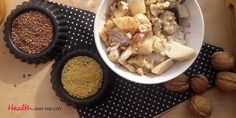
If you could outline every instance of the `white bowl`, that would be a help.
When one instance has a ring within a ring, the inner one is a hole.
[[[102,0],[102,1],[98,9],[97,14],[95,19],[94,32],[96,46],[100,55],[105,62],[111,70],[112,70],[117,74],[122,77],[133,82],[144,84],[156,84],[165,82],[170,80],[178,76],[184,72],[190,67],[197,57],[197,56],[193,59],[189,61],[179,62],[175,62],[174,66],[164,73],[160,75],[152,76],[142,76],[135,73],[130,72],[124,68],[110,61],[108,57],[106,52],[106,48],[102,41],[100,40],[99,33],[105,22],[105,14],[110,5],[114,0]],[[195,50],[198,56],[203,42],[204,34],[204,21],[202,13],[198,3],[196,0],[186,0],[185,5],[187,6],[190,13],[190,17],[189,18],[184,20],[183,22],[183,26],[185,26],[186,32],[190,32],[186,35],[187,45]]]

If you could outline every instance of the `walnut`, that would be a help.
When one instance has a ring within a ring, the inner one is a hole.
[[[215,52],[212,56],[211,62],[214,69],[223,71],[232,69],[233,68],[235,63],[234,61],[234,57],[232,56],[227,52],[222,51],[220,52]]]
[[[198,74],[196,75],[192,78],[190,84],[191,82],[191,87],[194,92],[198,94],[201,94],[207,91],[209,87],[209,82],[206,76],[205,76],[201,74]]]
[[[189,90],[189,80],[187,75],[183,74],[181,74],[181,75],[172,80],[165,83],[164,84],[165,88],[166,88],[171,91],[178,92],[182,92],[187,90],[188,88]]]
[[[202,96],[196,95],[197,96],[193,96],[190,100],[190,104],[189,106],[191,111],[195,114],[201,117],[210,117],[212,113],[213,109],[211,102],[209,100]]]
[[[216,81],[216,86],[222,90],[227,91],[236,91],[236,74],[231,72],[221,72],[217,74]]]

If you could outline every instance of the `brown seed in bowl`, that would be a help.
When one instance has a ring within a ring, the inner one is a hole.
[[[178,92],[182,92],[187,90],[188,88],[189,90],[189,80],[187,75],[183,74],[181,74],[181,75],[172,80],[165,83],[164,84],[165,88],[166,88],[171,91]]]
[[[12,29],[11,36],[13,44],[20,50],[25,53],[32,54],[40,53],[41,52],[46,49],[53,40],[53,28],[52,24],[50,20],[47,16],[40,12],[36,11],[31,11],[23,13],[22,14],[16,17],[13,21],[12,25]]]
[[[223,71],[232,69],[234,66],[235,65],[234,58],[232,55],[227,52],[222,51],[220,52],[215,52],[212,56],[211,62],[214,69]]]
[[[211,102],[206,98],[202,96],[196,95],[197,96],[193,96],[190,100],[190,102],[189,106],[191,111],[195,114],[201,117],[210,117],[212,113],[213,109]]]
[[[206,76],[201,74],[198,74],[196,75],[192,78],[190,83],[191,85],[192,90],[196,93],[199,94],[201,94],[208,90],[209,86],[209,82]]]

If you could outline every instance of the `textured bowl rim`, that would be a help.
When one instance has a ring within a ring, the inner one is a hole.
[[[154,77],[156,78],[151,78],[145,77],[151,80],[156,79],[156,81],[141,81],[137,79],[134,78],[138,76],[136,76],[132,73],[122,72],[121,69],[119,69],[112,64],[110,64],[114,62],[112,62],[107,58],[107,54],[104,54],[102,46],[101,47],[100,42],[99,31],[98,33],[99,28],[97,28],[97,24],[99,19],[98,14],[99,16],[101,10],[104,9],[103,6],[103,4],[108,0],[102,0],[101,4],[99,5],[95,19],[94,25],[94,29],[95,43],[98,51],[100,55],[104,61],[112,71],[113,71],[117,74],[125,79],[130,81],[133,82],[143,84],[157,84],[165,82],[173,79],[178,76],[177,74],[175,74],[169,75],[169,78],[162,78]],[[203,15],[200,7],[197,1],[198,0],[193,0],[193,2],[197,5],[197,9],[200,14],[201,26],[199,26],[203,29],[200,31],[201,37],[200,43],[203,44],[205,28]],[[181,74],[187,70],[194,62],[197,58],[198,54],[199,55],[202,45],[201,45],[197,51],[196,49],[196,54],[195,58],[191,60],[191,63],[186,66],[186,68],[181,71],[183,72],[178,75],[180,75]]]

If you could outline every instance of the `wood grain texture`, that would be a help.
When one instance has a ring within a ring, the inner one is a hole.
[[[0,26],[0,113],[1,118],[49,118],[78,118],[78,114],[76,110],[71,107],[66,106],[65,104],[61,102],[52,89],[50,81],[50,74],[52,62],[46,64],[40,65],[36,68],[35,65],[29,65],[21,62],[13,57],[5,46],[3,39],[3,26]],[[201,7],[204,15],[206,28],[205,35],[205,42],[223,47],[230,52],[235,53],[234,50],[234,39],[232,27],[230,14],[229,15],[227,4],[232,3],[236,0],[198,0]],[[212,118],[234,118],[236,115],[236,102],[234,102],[236,99],[236,93],[224,93],[215,88],[216,89],[211,90],[203,95],[211,100],[214,106],[214,110]],[[60,107],[63,109],[58,112],[45,111],[29,112],[31,111],[19,112],[13,112],[7,111],[8,104],[13,104],[18,105],[26,103],[34,107]],[[54,1],[88,10],[95,12],[101,0],[52,0]],[[189,111],[187,106],[189,101],[187,101],[177,106],[175,109],[174,109],[169,112],[164,114],[161,118],[193,118],[193,115]],[[22,3],[25,0],[7,0],[7,14],[18,5]],[[23,75],[30,75],[32,76],[24,78]]]

